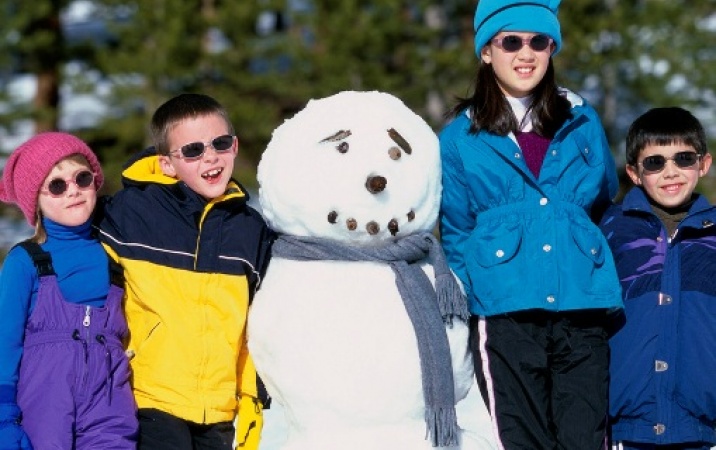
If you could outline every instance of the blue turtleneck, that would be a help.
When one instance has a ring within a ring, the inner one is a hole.
[[[51,255],[60,290],[67,301],[73,303],[94,306],[103,306],[110,286],[107,256],[98,240],[92,236],[91,220],[79,226],[68,227],[44,218],[43,224],[47,232],[47,241],[40,246]],[[9,252],[0,272],[0,403],[15,402],[15,390],[18,378],[18,370],[22,352],[25,325],[37,302],[38,279],[35,267],[29,255],[21,247],[15,247]]]

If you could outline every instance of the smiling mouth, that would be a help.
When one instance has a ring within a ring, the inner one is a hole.
[[[211,170],[206,172],[201,175],[203,179],[209,180],[213,180],[217,178],[222,174],[223,170],[223,168],[219,168],[217,169]]]
[[[534,70],[534,68],[521,67],[516,69],[517,73],[524,75],[526,75],[531,74]]]
[[[671,185],[662,186],[662,189],[667,192],[670,193],[676,192],[680,190],[681,186],[680,184],[669,184]]]

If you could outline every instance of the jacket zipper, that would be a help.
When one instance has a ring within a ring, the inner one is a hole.
[[[84,338],[82,342],[84,353],[84,357],[85,365],[83,373],[83,384],[86,384],[88,377],[89,368],[88,365],[89,354],[88,349],[88,344],[90,336],[90,329],[91,319],[90,314],[91,310],[91,306],[85,306],[85,313],[84,318],[82,322],[84,329]]]

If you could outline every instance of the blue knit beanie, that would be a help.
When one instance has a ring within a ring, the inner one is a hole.
[[[508,0],[480,0],[477,6],[474,19],[475,39],[475,51],[479,58],[481,50],[495,35],[501,31],[529,32],[546,34],[552,38],[556,46],[553,55],[560,51],[562,43],[560,25],[557,16],[557,11],[561,0],[536,0],[532,1]]]

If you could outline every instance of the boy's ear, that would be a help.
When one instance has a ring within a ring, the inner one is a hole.
[[[162,171],[164,175],[174,178],[176,177],[176,171],[168,155],[159,155],[158,160]]]
[[[636,186],[641,185],[641,177],[639,176],[638,169],[634,166],[627,164],[626,167],[626,173],[627,173],[629,177]]]
[[[707,174],[710,168],[712,162],[712,158],[710,154],[708,153],[701,158],[701,160],[699,172],[699,176],[702,177]]]

